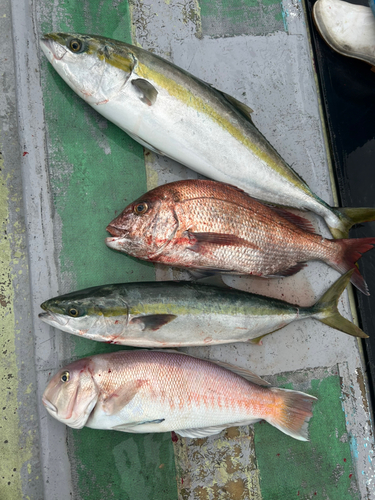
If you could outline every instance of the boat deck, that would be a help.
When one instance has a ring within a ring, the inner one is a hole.
[[[277,386],[306,391],[318,398],[309,425],[310,442],[296,441],[263,422],[251,426],[229,429],[216,436],[200,439],[181,438],[168,434],[140,435],[88,429],[72,430],[48,416],[40,397],[51,374],[74,358],[110,351],[116,347],[72,337],[39,321],[40,303],[53,296],[89,286],[130,281],[188,278],[186,273],[145,263],[110,250],[104,243],[106,225],[131,201],[158,184],[198,176],[192,170],[145,150],[88,106],[66,85],[43,56],[37,42],[43,33],[53,31],[97,34],[137,44],[169,60],[253,108],[253,121],[276,149],[320,197],[333,206],[338,200],[321,92],[314,66],[305,5],[297,0],[274,1],[172,0],[53,2],[45,0],[0,0],[1,81],[0,104],[0,210],[4,231],[0,241],[1,389],[0,499],[93,500],[206,500],[375,499],[373,454],[374,450],[372,414],[362,342],[310,319],[295,323],[263,339],[262,345],[240,344],[185,349],[190,353],[247,367]],[[311,262],[299,274],[286,279],[224,278],[228,284],[303,305],[313,304],[339,275],[322,263]],[[354,295],[351,289],[340,298],[340,312],[357,321]],[[307,214],[319,233],[330,236],[321,219]],[[375,296],[375,281],[367,280],[371,292]],[[360,236],[370,236],[365,226]],[[367,254],[360,268],[366,268]]]

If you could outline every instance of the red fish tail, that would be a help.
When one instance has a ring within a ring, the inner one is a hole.
[[[375,247],[375,238],[370,238],[348,239],[335,240],[335,244],[339,246],[341,251],[339,253],[338,260],[329,264],[342,274],[353,268],[355,269],[351,279],[353,285],[366,295],[369,295],[368,287],[365,281],[355,264],[363,254]]]
[[[286,389],[273,388],[269,389],[275,394],[275,410],[274,414],[266,419],[269,423],[288,435],[296,439],[303,441],[308,441],[307,425],[309,420],[312,415],[312,405],[316,398],[305,393]]]

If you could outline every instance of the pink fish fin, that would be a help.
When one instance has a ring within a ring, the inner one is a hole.
[[[256,418],[252,419],[249,419],[245,421],[232,422],[222,425],[208,427],[196,428],[183,429],[179,430],[174,430],[175,433],[183,437],[194,438],[200,438],[209,436],[214,435],[219,433],[223,430],[229,427],[248,425],[257,422],[262,419]]]
[[[214,360],[210,359],[209,361],[218,365],[238,375],[255,384],[263,386],[269,386],[270,384],[266,381],[261,378],[257,375],[249,370],[241,367],[236,366],[230,363]]]
[[[155,315],[150,315],[135,317],[137,318],[132,318],[129,324],[138,324],[142,331],[146,331],[150,330],[152,331],[156,331],[166,324],[172,321],[178,317],[172,314],[153,314]]]
[[[120,387],[114,392],[103,397],[102,407],[105,414],[110,415],[116,414],[134,398],[140,388],[144,385],[148,383],[148,381],[138,380],[134,380],[128,382]]]
[[[166,420],[163,417],[162,419],[158,419],[145,421],[133,422],[125,423],[117,425],[111,428],[113,430],[128,432],[129,432],[131,428],[142,425],[153,424],[157,424],[161,423]],[[139,432],[138,429],[137,432]]]
[[[311,222],[307,219],[299,215],[297,215],[283,208],[279,207],[271,206],[271,208],[284,218],[296,225],[305,231],[313,234],[317,234],[316,230]]]
[[[274,277],[284,277],[291,276],[297,273],[307,265],[306,263],[297,263],[297,264],[283,271],[270,275],[264,276],[269,278]]]
[[[258,246],[252,244],[248,241],[235,235],[210,232],[208,233],[202,233],[188,232],[191,240],[192,246],[188,247],[189,250],[199,253],[206,244],[210,244],[228,246],[246,246],[251,248],[258,249]]]
[[[342,251],[340,263],[328,261],[329,264],[341,273],[344,274],[350,269],[354,268],[354,272],[351,279],[353,285],[366,295],[369,295],[369,291],[366,283],[355,264],[360,257],[375,246],[375,237],[370,238],[348,239],[335,240],[336,244],[341,246]]]
[[[308,441],[307,425],[309,420],[312,416],[312,404],[317,398],[302,392],[285,389],[275,388],[269,389],[274,393],[275,399],[274,414],[265,418],[265,420],[286,434],[296,439],[303,441]]]

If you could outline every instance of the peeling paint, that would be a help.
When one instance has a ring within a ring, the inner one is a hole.
[[[4,300],[0,308],[0,347],[2,355],[0,359],[0,380],[2,381],[0,395],[1,420],[0,425],[0,492],[1,500],[12,500],[16,498],[22,498],[22,489],[21,470],[31,457],[30,447],[31,443],[26,441],[26,446],[21,446],[22,430],[18,415],[18,409],[20,405],[18,398],[18,389],[19,385],[17,360],[16,356],[14,302],[13,279],[11,270],[12,266],[12,254],[11,245],[8,233],[9,216],[8,203],[10,195],[4,175],[4,161],[0,153],[0,221],[1,225],[0,248],[0,292]],[[30,435],[27,440],[34,439]]]
[[[212,500],[220,499],[241,500],[262,500],[259,483],[259,473],[255,457],[253,427],[242,427],[228,428],[219,435],[198,439],[180,438],[174,444],[177,473],[177,483],[179,490],[179,499],[184,500],[193,500],[197,499]]]

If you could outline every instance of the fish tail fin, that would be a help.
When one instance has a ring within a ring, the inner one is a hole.
[[[343,317],[338,310],[338,301],[341,295],[350,281],[355,270],[351,269],[334,283],[315,304],[312,309],[317,311],[315,312],[312,317],[335,329],[356,337],[367,338],[369,337],[357,326]]]
[[[340,246],[341,250],[338,254],[338,260],[333,260],[328,263],[342,274],[346,273],[350,269],[355,268],[351,280],[352,284],[360,290],[364,295],[369,295],[368,287],[365,281],[355,264],[360,257],[375,246],[375,237],[370,238],[348,239],[335,240],[334,243]]]
[[[339,228],[330,227],[328,223],[330,231],[335,239],[339,239],[348,238],[350,228],[354,225],[368,221],[372,221],[375,220],[375,208],[335,208],[334,211],[335,215],[339,218],[341,223],[341,227]]]
[[[308,441],[308,435],[307,428],[310,417],[312,417],[312,405],[316,398],[305,393],[292,390],[276,388],[269,389],[274,393],[275,399],[275,405],[276,411],[274,415],[265,419],[270,423],[284,433],[300,441]]]

